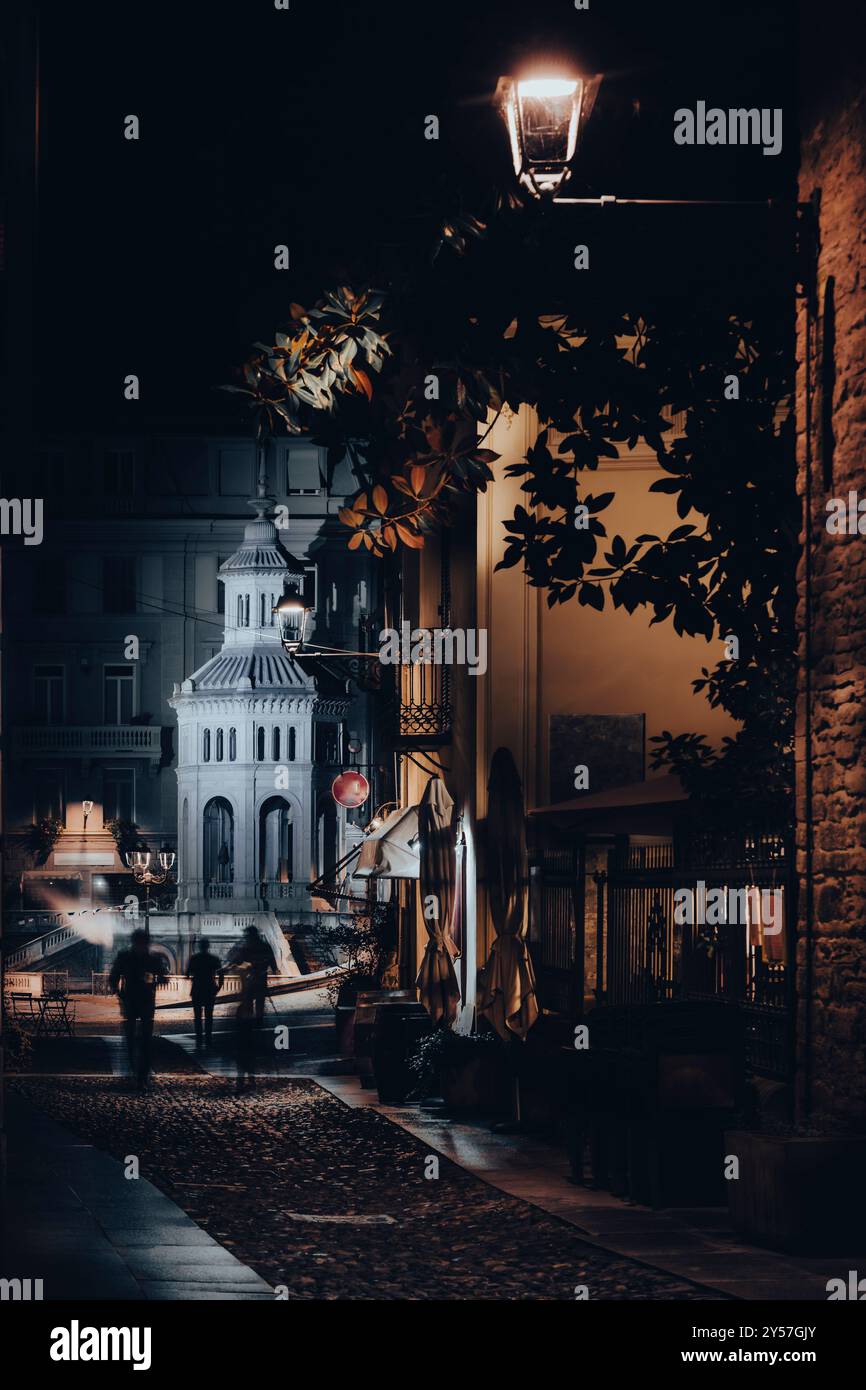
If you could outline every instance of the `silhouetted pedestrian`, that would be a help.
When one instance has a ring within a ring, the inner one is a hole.
[[[150,1058],[155,1006],[156,991],[169,977],[164,957],[150,950],[148,937],[144,929],[137,929],[132,933],[130,947],[118,953],[109,977],[110,988],[118,994],[124,1019],[124,1025],[131,1071],[136,1076],[138,1090],[146,1091],[150,1069]],[[136,1044],[137,1024],[140,1024],[138,1048]]]
[[[212,1045],[213,1010],[216,998],[224,983],[224,972],[219,959],[210,952],[210,941],[201,937],[197,951],[190,956],[187,974],[192,984],[191,992],[197,1051]]]
[[[235,1090],[237,1095],[243,1094],[245,1081],[249,1082],[249,1089],[255,1090],[255,1043],[256,1029],[255,1006],[255,983],[253,966],[246,962],[240,962],[238,968],[238,973],[240,980],[240,1000],[236,1015],[237,1077]]]
[[[249,965],[249,985],[253,1002],[255,1026],[261,1027],[263,1020],[267,987],[268,972],[277,972],[277,965],[273,950],[255,926],[245,928],[241,942],[232,948],[227,958],[227,965],[244,964]]]

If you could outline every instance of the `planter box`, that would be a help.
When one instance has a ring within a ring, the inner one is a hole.
[[[731,1130],[725,1134],[725,1153],[740,1158],[739,1178],[726,1183],[732,1226],[746,1240],[778,1250],[829,1256],[857,1252],[866,1242],[866,1199],[863,1192],[866,1175],[866,1138],[791,1138]]]

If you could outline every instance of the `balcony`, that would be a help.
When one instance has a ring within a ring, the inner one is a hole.
[[[396,667],[392,698],[394,732],[397,747],[437,747],[450,743],[452,723],[451,688],[451,674],[449,666],[419,663]]]
[[[123,754],[147,758],[154,767],[159,764],[162,752],[162,726],[127,725],[70,726],[40,725],[15,728],[13,739],[13,751],[17,756],[34,757],[63,756],[89,758]]]

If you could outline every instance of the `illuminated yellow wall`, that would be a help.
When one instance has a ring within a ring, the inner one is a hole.
[[[479,682],[477,792],[479,817],[485,815],[487,779],[492,752],[501,744],[510,747],[523,778],[527,808],[549,803],[548,728],[551,714],[643,713],[646,717],[647,775],[649,770],[652,734],[701,730],[715,743],[736,728],[723,712],[712,710],[704,698],[693,693],[690,682],[724,656],[724,643],[679,637],[670,622],[650,627],[651,611],[639,610],[630,616],[606,603],[604,613],[578,606],[577,599],[549,610],[545,591],[528,588],[520,566],[493,573],[506,545],[503,524],[528,497],[520,489],[522,479],[505,477],[507,465],[520,461],[539,433],[535,413],[523,407],[518,415],[499,418],[486,443],[502,456],[493,466],[497,481],[478,500],[477,527],[478,623],[489,628],[490,664],[487,676]],[[591,493],[616,491],[616,499],[602,515],[610,539],[619,532],[628,543],[645,531],[666,536],[680,521],[673,498],[647,491],[652,480],[663,475],[652,455],[636,451],[586,476]],[[479,926],[479,948],[482,953],[490,935]]]

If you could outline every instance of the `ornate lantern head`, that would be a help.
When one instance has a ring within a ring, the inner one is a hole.
[[[283,647],[290,656],[301,651],[305,637],[309,609],[305,607],[302,596],[294,585],[282,597],[274,610]]]
[[[581,126],[588,112],[597,83],[586,79],[562,76],[538,76],[521,79],[500,77],[496,93],[498,104],[507,126],[515,174],[523,185],[537,197],[554,194],[570,176],[569,164],[574,155]]]

